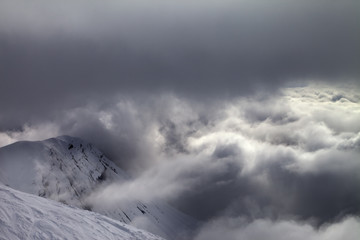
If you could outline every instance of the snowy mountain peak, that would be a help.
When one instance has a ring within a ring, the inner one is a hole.
[[[80,139],[67,136],[62,136],[43,141],[33,142],[18,142],[0,149],[0,181],[9,186],[19,190],[66,203],[66,204],[83,207],[83,198],[87,196],[100,183],[106,179],[119,180],[125,180],[129,178],[126,173],[119,168],[112,162],[108,159],[97,149],[90,144]]]

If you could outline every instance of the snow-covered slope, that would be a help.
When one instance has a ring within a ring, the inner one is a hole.
[[[161,238],[152,234],[96,213],[67,206],[63,204],[36,196],[11,189],[0,184],[0,239],[8,240],[41,239],[68,239],[66,240],[77,239],[96,240],[100,239],[105,240],[109,239],[140,240],[160,240]]]
[[[43,141],[31,142],[25,141],[16,143],[0,148],[0,182],[15,189],[47,198],[84,209],[91,210],[112,218],[144,229],[168,239],[186,239],[187,234],[195,228],[196,221],[173,208],[164,202],[143,202],[139,200],[133,200],[110,207],[100,203],[88,205],[85,198],[98,188],[113,181],[131,181],[130,177],[92,145],[77,138],[62,136]]]

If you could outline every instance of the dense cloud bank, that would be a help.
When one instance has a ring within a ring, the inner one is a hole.
[[[169,199],[184,211],[204,221],[219,215],[234,216],[245,216],[250,219],[267,218],[271,219],[294,218],[301,220],[311,220],[314,225],[318,226],[326,222],[340,219],[348,214],[359,214],[360,195],[356,189],[360,188],[359,135],[360,127],[359,96],[356,90],[343,90],[311,86],[313,87],[284,89],[282,95],[264,99],[243,98],[206,107],[171,96],[165,97],[164,105],[157,103],[158,108],[151,108],[151,113],[139,112],[149,117],[144,123],[147,132],[140,137],[137,153],[142,152],[147,154],[132,160],[133,166],[142,166],[146,168],[135,181],[121,186],[114,185],[101,191],[99,195],[105,198],[113,196],[116,201],[121,200],[123,192],[128,192],[141,198],[162,198]],[[120,188],[118,196],[111,193]]]

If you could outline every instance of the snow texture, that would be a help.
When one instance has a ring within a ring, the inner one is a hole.
[[[65,239],[71,240],[79,239],[96,240],[100,239],[105,240],[121,239],[132,240],[161,240],[162,238],[147,232],[96,213],[72,207],[50,200],[33,195],[14,190],[6,186],[0,185],[0,240],[48,239],[46,240]]]

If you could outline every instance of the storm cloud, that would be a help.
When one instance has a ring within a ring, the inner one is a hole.
[[[268,91],[275,90],[293,80],[316,79],[333,82],[340,81],[355,81],[359,76],[359,53],[360,31],[358,20],[360,6],[358,1],[279,1],[272,2],[262,1],[196,1],[167,2],[159,1],[85,1],[77,0],[58,3],[43,1],[2,1],[0,7],[0,76],[2,85],[0,95],[1,125],[16,129],[22,124],[18,119],[36,119],[45,113],[50,116],[55,110],[83,106],[91,99],[122,93],[174,91],[186,96],[209,99],[232,95],[251,94],[260,89]]]

